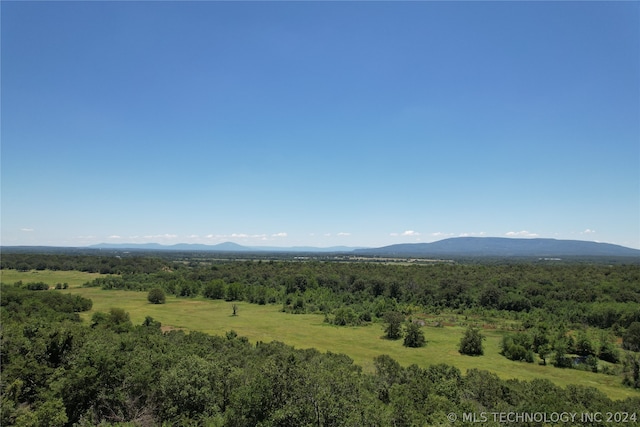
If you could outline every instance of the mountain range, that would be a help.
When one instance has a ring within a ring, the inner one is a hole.
[[[356,252],[365,255],[426,256],[456,256],[473,257],[480,256],[503,257],[552,257],[575,256],[611,256],[640,257],[640,250],[612,244],[589,241],[548,239],[540,238],[529,239],[485,237],[459,237],[446,239],[430,243],[399,244],[376,248],[359,250]]]
[[[113,244],[103,243],[91,246],[91,248],[106,249],[197,251],[236,252],[268,252],[349,253],[354,255],[375,256],[460,257],[544,257],[607,256],[640,257],[640,250],[612,244],[587,241],[534,238],[526,239],[486,237],[456,237],[429,243],[398,244],[376,248],[369,248],[338,246],[324,248],[300,246],[287,247],[245,246],[230,242],[215,245],[193,244],[160,245],[156,243],[134,244]]]
[[[245,246],[231,242],[225,242],[216,245],[196,244],[191,244],[183,243],[171,245],[163,245],[156,243],[145,243],[141,244],[133,243],[102,243],[90,246],[90,248],[103,249],[121,249],[144,250],[200,251],[235,252],[306,252],[310,253],[323,252],[351,252],[368,248],[360,247],[334,246],[325,248],[306,246],[280,247],[260,246]]]

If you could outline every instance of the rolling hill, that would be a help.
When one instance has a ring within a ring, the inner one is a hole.
[[[399,244],[376,248],[359,250],[355,252],[362,255],[385,256],[433,256],[480,257],[484,256],[499,257],[574,257],[579,256],[590,257],[605,256],[640,257],[640,250],[612,244],[587,241],[547,239],[540,238],[528,239],[485,237],[460,237],[446,239],[430,243]]]
[[[398,244],[376,248],[337,246],[324,248],[305,246],[279,247],[261,246],[244,246],[230,241],[214,245],[184,243],[171,245],[164,245],[156,243],[102,243],[82,248],[59,248],[30,246],[16,247],[2,246],[2,252],[47,252],[52,250],[70,252],[91,249],[141,251],[200,251],[230,253],[335,253],[358,256],[439,258],[522,257],[560,258],[567,257],[617,257],[636,258],[640,263],[640,250],[613,244],[588,241],[548,239],[544,238],[456,237],[429,243],[412,243]]]

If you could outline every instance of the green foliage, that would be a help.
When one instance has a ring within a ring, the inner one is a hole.
[[[551,346],[548,344],[544,344],[538,347],[538,356],[540,357],[542,366],[547,364],[547,357],[551,354],[552,350]]]
[[[426,340],[423,332],[419,324],[415,322],[407,322],[405,329],[405,333],[403,345],[407,347],[417,348],[422,347],[426,344]]]
[[[226,300],[229,301],[234,301],[241,300],[243,296],[243,288],[242,284],[237,282],[230,283],[227,289]]]
[[[459,353],[466,355],[478,356],[484,354],[483,344],[484,336],[481,334],[479,329],[471,326],[469,326],[466,330],[460,342],[459,349]]]
[[[605,336],[603,336],[598,350],[598,359],[609,362],[614,364],[620,362],[620,352],[612,342]]]
[[[215,362],[207,360],[197,355],[188,355],[180,359],[176,365],[161,373],[157,386],[158,392],[157,400],[159,417],[167,420],[184,418],[196,420],[208,417],[220,412],[224,404],[224,384],[218,380],[223,376],[223,368]]]
[[[335,310],[333,319],[332,324],[340,326],[357,326],[362,323],[360,317],[349,307],[342,307]]]
[[[376,377],[378,397],[383,403],[390,403],[390,395],[389,397],[390,390],[395,384],[399,384],[402,379],[402,369],[399,363],[387,355],[381,355],[374,358],[374,365],[376,372]]]
[[[164,304],[166,301],[166,296],[163,290],[159,288],[154,288],[149,291],[147,298],[150,303],[155,304]]]
[[[346,356],[307,350],[296,350],[279,343],[253,345],[233,331],[219,337],[176,331],[162,333],[158,322],[145,314],[156,316],[169,309],[146,304],[145,294],[133,295],[146,309],[133,315],[139,325],[134,327],[126,311],[101,303],[89,327],[79,324],[78,312],[92,308],[90,300],[60,292],[67,277],[49,280],[47,269],[77,268],[118,275],[103,276],[87,284],[105,289],[145,291],[157,288],[169,295],[284,305],[285,311],[299,313],[324,313],[338,324],[356,325],[385,318],[385,334],[401,338],[404,318],[419,310],[429,313],[455,313],[476,319],[500,317],[510,324],[521,321],[527,331],[507,336],[501,345],[504,356],[517,360],[533,361],[533,351],[561,366],[593,371],[611,369],[630,387],[640,386],[640,364],[634,351],[640,314],[640,270],[638,266],[552,265],[547,264],[479,265],[409,265],[370,263],[218,261],[202,256],[123,257],[3,256],[2,268],[38,269],[29,273],[10,272],[6,277],[30,278],[15,286],[2,286],[2,363],[2,425],[162,425],[444,425],[448,414],[482,410],[607,412],[640,407],[639,399],[614,402],[592,389],[581,387],[559,388],[547,381],[504,381],[483,370],[471,370],[464,376],[453,366],[437,365],[424,369],[415,365],[403,367],[389,356],[375,358],[375,374],[360,369]],[[228,304],[209,300],[206,307],[224,307],[220,312],[242,333],[247,330],[241,323],[254,312],[272,307],[248,307],[240,318],[230,319]],[[498,333],[488,331],[491,347],[477,365],[493,363]],[[584,326],[608,329],[607,338],[594,339],[593,329],[569,333]],[[408,324],[404,332],[407,345],[423,331]],[[356,331],[362,336],[380,337],[378,324]],[[388,349],[395,345],[403,354],[421,355],[423,351],[409,351],[392,342],[380,341]],[[614,343],[613,334],[622,335],[627,352],[622,354]],[[392,313],[400,319],[397,330],[392,329],[385,313]],[[354,331],[328,327],[331,333],[349,334]],[[623,362],[616,366],[599,364],[594,355],[608,362]],[[518,369],[539,369],[558,370],[522,365]],[[83,289],[93,296],[98,289]],[[69,280],[72,289],[80,283]]]
[[[640,354],[632,352],[627,352],[625,355],[623,370],[624,370],[624,377],[623,384],[640,390]]]
[[[534,360],[533,343],[533,339],[528,333],[517,333],[517,334],[507,335],[503,337],[502,344],[502,354],[510,360],[519,361],[525,361],[532,364]]]
[[[588,356],[595,356],[596,352],[593,345],[591,341],[587,335],[584,331],[579,331],[576,338],[575,347],[575,353],[581,356],[587,357]]]
[[[80,320],[77,313],[87,311],[92,308],[92,301],[77,295],[62,294],[54,291],[32,291],[16,286],[3,286],[0,295],[0,304],[3,308],[3,312],[7,316],[19,319],[33,316],[46,317],[58,320],[66,319],[74,321]]]
[[[49,285],[45,283],[41,282],[38,282],[34,283],[28,283],[25,285],[26,289],[31,290],[47,290],[49,289]]]
[[[92,317],[91,326],[94,328],[105,328],[113,330],[114,332],[121,333],[131,330],[133,326],[131,322],[129,313],[120,308],[111,308],[108,313],[96,312]]]
[[[566,355],[569,350],[568,338],[561,338],[556,340],[553,346],[553,366],[560,368],[572,368],[572,359]]]
[[[384,314],[384,319],[386,323],[385,332],[387,339],[397,339],[401,338],[402,334],[402,324],[404,321],[404,315],[401,313],[393,311]]]
[[[211,299],[224,299],[226,291],[224,282],[220,279],[216,279],[206,284],[203,289],[203,297]]]
[[[598,359],[593,355],[587,355],[584,361],[584,364],[587,368],[589,370],[592,372],[597,373],[598,371]]]
[[[65,254],[39,254],[35,256],[29,253],[7,253],[3,252],[0,264],[1,269],[16,269],[20,271],[39,270],[69,271],[73,270],[83,272],[109,274],[138,273],[149,273],[168,268],[172,263],[162,260],[156,257],[122,256],[73,255]]]
[[[404,306],[430,307],[453,310],[497,310],[507,317],[517,315],[526,320],[530,313],[543,316],[549,324],[568,323],[603,328],[626,328],[635,321],[640,323],[640,268],[636,265],[616,265],[560,264],[466,265],[435,264],[428,267],[364,263],[290,262],[243,262],[223,261],[181,263],[142,257],[112,262],[97,257],[96,264],[128,266],[120,275],[97,278],[88,286],[101,286],[106,289],[148,290],[160,286],[166,293],[186,297],[202,296],[213,299],[242,300],[259,304],[282,303],[285,311],[299,313],[331,312],[343,306],[351,306],[359,314],[367,312],[356,307],[369,305],[370,315],[380,318],[388,311],[401,311]],[[48,258],[44,264],[49,268],[56,266]],[[302,298],[303,306],[294,306],[298,297]],[[19,257],[7,265],[16,266]],[[296,295],[289,303],[290,295]]]
[[[142,324],[142,326],[160,331],[161,326],[161,322],[156,321],[150,316],[146,316],[144,321]]]
[[[463,376],[457,368],[445,365],[434,365],[424,369],[415,365],[404,367],[387,355],[377,356],[373,362],[375,372],[364,371],[346,356],[312,349],[295,349],[278,342],[253,344],[229,330],[227,337],[177,331],[162,333],[158,322],[148,317],[138,326],[132,326],[128,314],[122,308],[94,314],[92,327],[55,316],[57,305],[51,307],[39,299],[53,291],[13,290],[9,287],[2,297],[2,425],[231,425],[235,426],[280,425],[428,425],[447,424],[447,414],[469,412],[481,408],[487,411],[542,411],[601,412],[632,411],[640,405],[640,398],[614,402],[594,389],[576,386],[565,390],[547,381],[501,380],[494,374],[481,370],[470,370]],[[630,360],[626,365],[629,385],[637,381],[639,364]],[[10,315],[23,313],[30,309],[30,316]]]
[[[640,322],[633,322],[627,329],[623,335],[623,343],[622,345],[624,349],[636,352],[640,352]]]

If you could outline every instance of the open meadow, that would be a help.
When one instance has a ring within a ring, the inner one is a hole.
[[[220,335],[232,330],[254,342],[280,341],[298,348],[315,348],[319,350],[346,354],[366,370],[373,370],[373,358],[386,353],[405,366],[415,364],[424,367],[433,364],[444,363],[455,366],[464,373],[468,369],[476,368],[494,372],[503,379],[515,378],[525,380],[544,378],[562,386],[573,384],[596,387],[614,400],[640,395],[637,391],[622,386],[620,377],[529,363],[511,361],[499,354],[502,332],[498,330],[485,330],[485,354],[479,357],[463,356],[457,350],[464,328],[460,326],[423,327],[428,345],[419,349],[403,347],[402,340],[393,341],[384,338],[383,323],[377,323],[356,327],[336,326],[323,323],[323,315],[282,313],[280,305],[258,305],[245,302],[234,302],[238,308],[238,316],[232,316],[232,303],[227,301],[167,296],[166,304],[157,305],[147,302],[147,292],[112,290],[103,290],[99,288],[81,288],[83,283],[99,276],[95,274],[56,271],[24,272],[2,270],[2,281],[6,283],[40,281],[53,285],[62,282],[69,283],[70,289],[61,291],[80,295],[93,301],[93,309],[80,315],[87,322],[96,311],[104,312],[116,306],[128,312],[134,324],[141,324],[147,316],[151,316],[166,328],[178,328]]]
[[[106,276],[98,273],[90,273],[72,270],[70,271],[34,270],[26,271],[20,271],[5,269],[0,270],[0,281],[4,283],[11,284],[20,281],[24,283],[37,282],[42,282],[54,286],[59,283],[67,283],[70,288],[77,288],[82,286],[83,284],[96,278]]]

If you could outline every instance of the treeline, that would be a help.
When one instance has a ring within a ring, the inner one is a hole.
[[[334,314],[336,310],[347,307],[353,311],[346,316],[356,322],[392,311],[411,311],[412,307],[431,311],[450,310],[505,314],[526,321],[564,322],[606,329],[611,328],[615,331],[626,328],[634,322],[640,322],[640,267],[635,265],[602,266],[594,265],[559,265],[555,266],[534,264],[496,265],[462,265],[440,264],[425,266],[388,265],[364,263],[300,262],[244,262],[239,261],[204,265],[174,262],[153,273],[141,274],[129,273],[95,280],[87,285],[111,289],[148,290],[158,286],[169,294],[185,297],[202,296],[215,299],[242,300],[259,304],[274,303],[283,304],[284,311]]]
[[[618,413],[626,417],[629,425],[636,425],[640,398],[613,401],[594,388],[572,386],[562,389],[545,380],[523,381],[499,379],[496,374],[472,369],[465,374],[448,365],[402,367],[387,355],[374,359],[375,372],[365,372],[344,355],[296,349],[277,342],[252,344],[230,331],[223,337],[194,332],[187,334],[180,331],[162,332],[160,324],[149,317],[140,325],[133,325],[123,309],[94,314],[90,325],[84,325],[65,315],[75,312],[74,297],[52,291],[33,291],[4,286],[2,290],[2,353],[3,369],[0,385],[2,404],[0,424],[28,426],[80,426],[133,424],[143,426],[167,425],[254,426],[404,426],[450,424],[457,417],[456,425],[472,425],[464,414],[500,413]],[[514,426],[542,426],[544,421],[514,422]],[[56,295],[64,300],[53,303],[46,295]],[[563,425],[585,425],[579,418]],[[485,424],[500,425],[491,417]]]
[[[160,271],[170,265],[172,261],[158,257],[136,256],[129,254],[128,256],[100,255],[41,254],[32,253],[3,253],[0,262],[0,269],[14,269],[20,271],[40,270],[67,271],[79,271],[92,273],[111,274],[149,273]]]
[[[2,291],[0,294],[0,303],[3,308],[1,320],[4,326],[5,320],[20,321],[24,321],[33,316],[40,318],[48,318],[55,321],[65,320],[80,321],[78,313],[91,310],[92,306],[92,300],[76,295],[69,295],[56,292],[31,292],[35,290],[43,290],[48,289],[48,284],[46,288],[35,288],[29,285],[19,286],[2,286]]]

